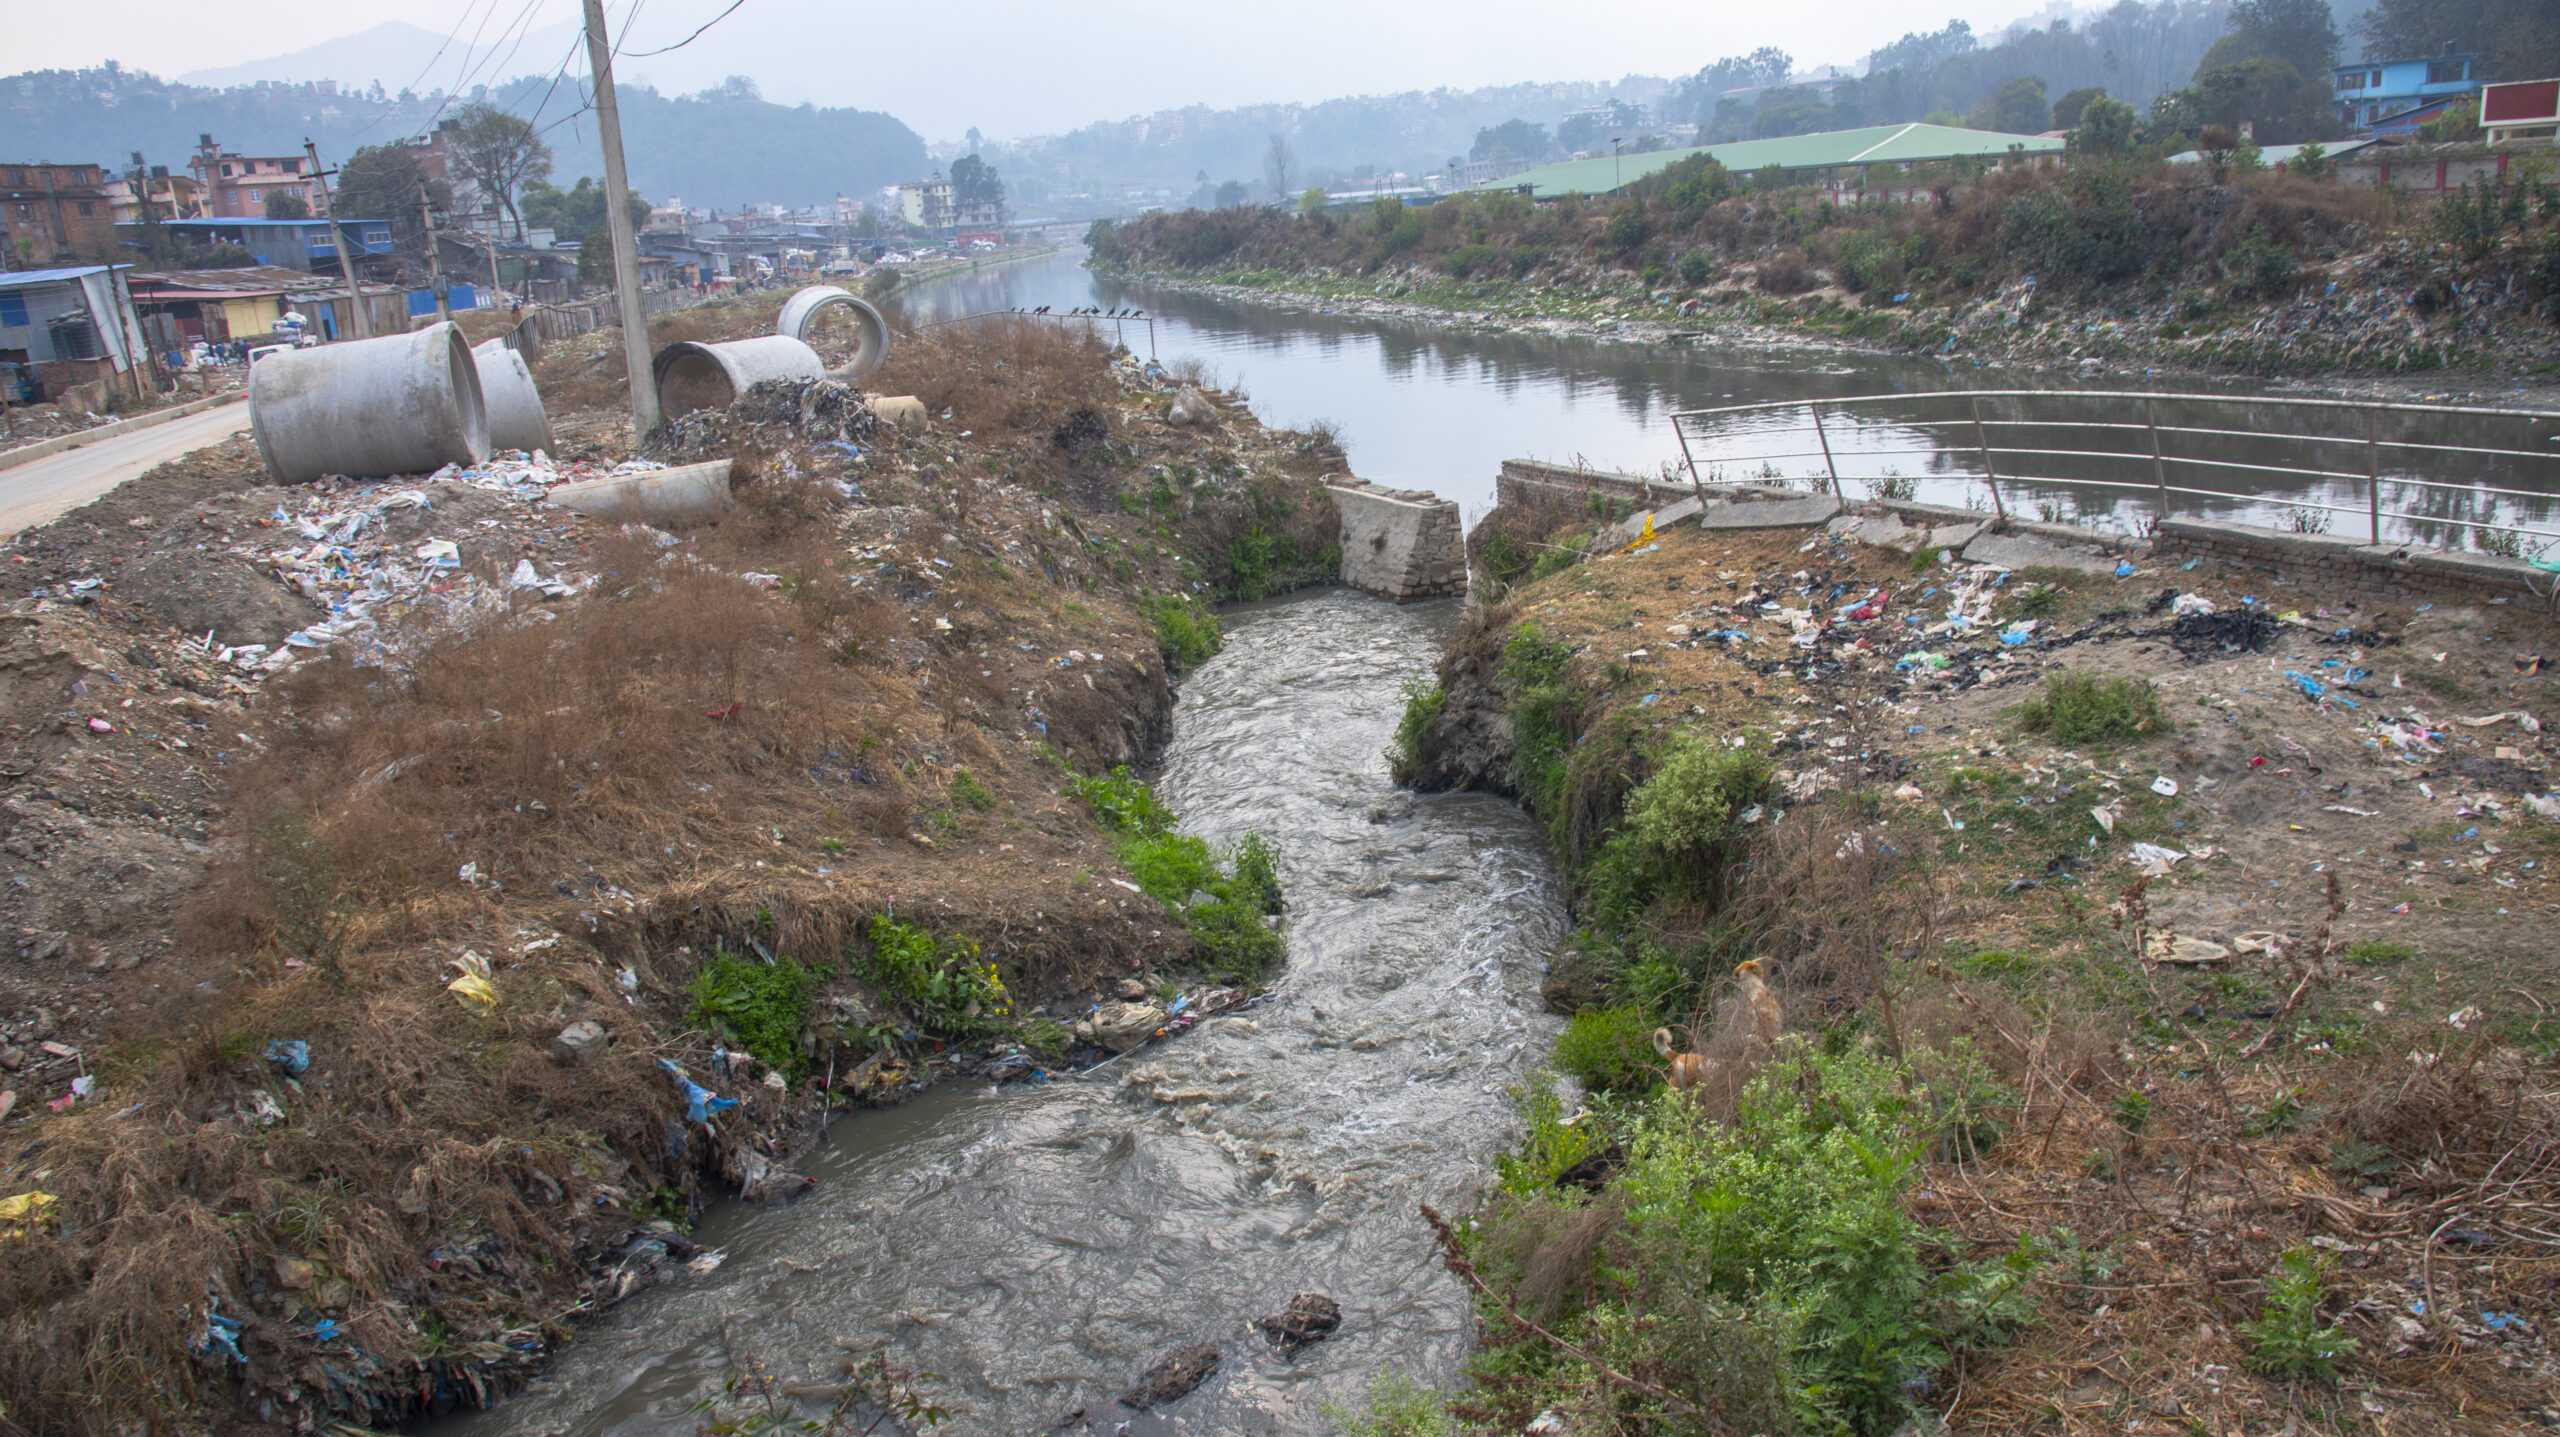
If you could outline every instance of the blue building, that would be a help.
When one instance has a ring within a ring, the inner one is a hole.
[[[2362,131],[2409,110],[2475,94],[2480,87],[2480,54],[2456,54],[2450,41],[2441,55],[2429,58],[2363,62],[2333,69],[2333,102],[2340,120]]]
[[[165,231],[189,236],[207,244],[230,243],[249,251],[255,263],[308,272],[340,273],[331,221],[324,219],[276,220],[244,218],[219,219],[169,219],[158,222]],[[387,220],[347,220],[339,221],[352,245],[366,255],[389,256],[395,253],[391,222]],[[138,244],[143,226],[137,222],[116,225],[120,240]]]

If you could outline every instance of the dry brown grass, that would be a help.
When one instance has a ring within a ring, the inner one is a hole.
[[[1107,410],[1120,396],[1109,374],[1110,346],[1075,326],[1021,318],[992,318],[899,333],[886,363],[865,381],[865,388],[878,394],[914,394],[936,418],[948,412],[950,425],[981,435],[1046,434],[1077,410]]]

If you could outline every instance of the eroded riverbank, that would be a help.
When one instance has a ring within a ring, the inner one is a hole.
[[[832,1383],[846,1342],[884,1341],[895,1363],[941,1374],[927,1393],[954,1410],[952,1432],[1113,1431],[1321,1432],[1327,1401],[1355,1408],[1375,1373],[1393,1367],[1433,1382],[1451,1379],[1475,1345],[1468,1300],[1436,1260],[1417,1203],[1466,1207],[1517,1124],[1504,1092],[1541,1063],[1553,1028],[1535,994],[1563,918],[1538,831],[1512,805],[1487,795],[1412,796],[1394,789],[1383,757],[1410,679],[1424,672],[1457,614],[1453,603],[1401,608],[1337,590],[1230,613],[1225,650],[1185,677],[1158,789],[1196,832],[1217,841],[1259,831],[1280,844],[1290,954],[1262,1002],[1092,1072],[1037,1085],[946,1087],[903,1109],[839,1118],[809,1166],[819,1189],[787,1212],[723,1209],[695,1237],[728,1253],[711,1277],[656,1291],[587,1329],[529,1396],[454,1430],[471,1433],[690,1433],[688,1409],[748,1353],[792,1381]],[[1114,1405],[1138,1373],[1171,1351],[1206,1341],[1224,1354],[1208,1384],[1158,1415]],[[1340,1331],[1288,1361],[1247,1324],[1311,1290],[1342,1304]]]

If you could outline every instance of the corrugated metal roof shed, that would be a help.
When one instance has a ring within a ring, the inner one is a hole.
[[[1748,174],[1773,165],[1792,171],[1886,163],[1905,164],[1965,157],[2000,159],[2016,148],[2030,155],[2059,154],[2066,146],[2061,139],[1983,131],[1915,122],[1673,150],[1588,159],[1546,166],[1491,181],[1477,188],[1506,190],[1528,185],[1537,199],[1572,194],[1607,194],[1665,167],[1697,155],[1707,155],[1737,174]]]
[[[0,288],[19,288],[40,284],[73,281],[86,276],[129,266],[105,265],[89,265],[53,269],[0,272]]]
[[[2259,162],[2266,167],[2272,168],[2280,164],[2289,164],[2297,158],[2307,144],[2263,146],[2259,151]],[[2338,141],[2322,146],[2325,156],[2333,162],[2374,146],[2375,141],[2368,139]],[[2171,164],[2191,164],[2203,162],[2202,152],[2192,150],[2170,155],[2165,162]]]

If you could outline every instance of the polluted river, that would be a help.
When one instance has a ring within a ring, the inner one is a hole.
[[[1461,609],[1456,601],[1405,607],[1329,589],[1228,612],[1224,650],[1182,678],[1171,743],[1151,778],[1188,830],[1219,844],[1260,832],[1280,849],[1288,959],[1254,1004],[1081,1074],[1037,1084],[946,1084],[899,1108],[842,1115],[802,1164],[818,1187],[789,1209],[716,1206],[694,1236],[720,1262],[627,1302],[593,1324],[517,1399],[435,1429],[459,1437],[692,1434],[700,1402],[751,1357],[782,1382],[831,1384],[852,1350],[884,1344],[891,1365],[933,1375],[923,1395],[950,1411],[946,1432],[1323,1432],[1389,1368],[1435,1385],[1454,1381],[1474,1344],[1469,1295],[1444,1269],[1417,1207],[1467,1208],[1518,1131],[1508,1091],[1544,1063],[1557,1021],[1540,1011],[1538,980],[1568,923],[1543,835],[1509,802],[1481,795],[1410,796],[1391,785],[1385,753],[1409,683],[1426,676]],[[1588,340],[1458,335],[1131,287],[1093,277],[1069,254],[948,278],[904,300],[911,323],[1012,308],[1145,305],[1158,323],[1121,331],[1138,354],[1208,365],[1272,424],[1333,420],[1360,475],[1461,499],[1471,520],[1487,508],[1500,461],[1530,456],[1649,471],[1676,452],[1669,414],[1698,404],[1978,384],[1927,361],[1834,355],[1664,354]],[[1208,1382],[1181,1401],[1138,1412],[1114,1400],[1167,1355],[1206,1342],[1223,1355]],[[1313,1292],[1341,1305],[1337,1334],[1284,1358],[1251,1325]]]
[[[1039,1085],[942,1087],[901,1108],[843,1116],[804,1165],[819,1187],[796,1207],[771,1212],[730,1204],[710,1214],[695,1238],[727,1255],[715,1272],[645,1293],[588,1330],[522,1398],[442,1430],[474,1433],[691,1434],[694,1406],[747,1354],[786,1378],[828,1379],[847,1344],[886,1337],[894,1363],[940,1375],[927,1394],[952,1411],[952,1433],[1041,1432],[1078,1407],[1102,1431],[1324,1431],[1327,1401],[1356,1407],[1367,1379],[1386,1366],[1445,1381],[1471,1350],[1471,1316],[1462,1288],[1438,1267],[1417,1203],[1464,1204],[1515,1125],[1503,1091],[1542,1060],[1554,1021],[1539,1013],[1537,981],[1564,921],[1539,832],[1508,802],[1473,794],[1414,798],[1391,787],[1383,755],[1409,679],[1428,670],[1455,604],[1403,608],[1333,590],[1232,613],[1224,651],[1187,676],[1157,788],[1193,831],[1218,842],[1261,831],[1281,847],[1289,962],[1259,1003],[1075,1077]],[[1113,1398],[1164,1354],[1207,1341],[1227,1354],[1216,1376],[1161,1417],[1115,1408]],[[1246,1325],[1307,1290],[1341,1303],[1341,1332],[1284,1362]]]

